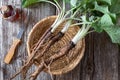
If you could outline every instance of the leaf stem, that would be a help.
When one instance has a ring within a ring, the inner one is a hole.
[[[93,24],[90,22],[83,22],[79,23],[76,23],[71,25],[71,27],[80,25],[87,24]]]
[[[85,37],[87,33],[91,26],[89,25],[86,26],[86,24],[83,24],[82,28],[81,28],[72,40],[73,43],[76,44],[77,44],[78,41]]]

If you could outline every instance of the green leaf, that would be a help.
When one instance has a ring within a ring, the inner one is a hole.
[[[104,28],[105,32],[107,32],[107,33],[110,37],[113,43],[117,43],[120,44],[120,27],[118,26],[112,26]]]
[[[109,14],[111,18],[113,23],[116,24],[116,19],[117,21],[116,14],[114,13],[109,13]]]
[[[22,0],[22,5],[24,5],[26,1],[27,0]]]
[[[97,22],[93,24],[92,23],[92,27],[95,29],[96,32],[101,33],[103,30],[101,27],[100,21]]]
[[[97,2],[95,2],[95,10],[101,12],[105,14],[105,13],[109,13],[108,6],[105,5],[99,6]]]
[[[104,14],[99,21],[93,24],[92,23],[92,27],[96,30],[95,31],[99,32],[99,33],[103,31],[104,28],[114,25],[112,19],[109,14]]]
[[[48,1],[46,0],[23,0],[22,5],[23,7],[27,7],[33,4],[44,1]]]
[[[104,14],[101,19],[101,29],[103,29],[106,33],[107,31],[107,33],[110,37],[113,43],[117,43],[120,44],[120,27],[116,26],[114,26],[112,19],[109,14]]]
[[[112,25],[114,25],[111,18],[109,14],[104,14],[101,19],[100,22],[101,22],[101,26],[104,27],[108,27]]]
[[[72,6],[76,6],[78,0],[70,0],[70,2]]]

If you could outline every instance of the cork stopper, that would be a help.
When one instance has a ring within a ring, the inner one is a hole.
[[[10,5],[6,5],[1,7],[1,12],[3,16],[3,18],[5,18],[9,17],[13,15],[13,7]]]
[[[9,12],[9,7],[7,6],[2,6],[1,9],[2,14],[7,13],[5,12]]]

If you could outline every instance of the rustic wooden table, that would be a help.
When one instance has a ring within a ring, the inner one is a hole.
[[[99,34],[97,33],[92,33],[86,37],[86,51],[84,56],[82,60],[76,68],[70,72],[66,74],[57,76],[53,76],[54,78],[54,80],[119,80],[118,76],[120,73],[119,69],[120,69],[119,64],[120,66],[119,59],[120,53],[118,45],[114,44],[112,44],[108,36],[106,36],[106,33]],[[49,4],[45,3],[40,3],[28,9],[23,9],[25,10],[29,10],[32,12],[30,22],[26,30],[22,39],[22,43],[21,44],[16,52],[16,54],[12,62],[12,64],[8,65],[6,65],[3,61],[4,57],[9,49],[15,36],[16,36],[19,30],[19,27],[21,27],[21,22],[12,23],[5,20],[4,20],[0,17],[0,57],[0,80],[5,80],[8,78],[18,70],[23,64],[23,59],[27,56],[26,43],[28,35],[34,24],[43,18],[48,17],[46,16],[54,15],[56,14],[56,10],[55,7]],[[22,9],[21,6],[21,0],[0,0],[1,3],[0,6],[8,4],[11,4]],[[37,80],[51,80],[50,75],[44,72],[42,72],[39,76]],[[17,80],[21,80],[21,75],[14,79]],[[33,66],[31,69],[31,71],[33,71],[35,67]]]

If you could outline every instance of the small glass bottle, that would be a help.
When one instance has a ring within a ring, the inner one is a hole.
[[[2,6],[0,9],[3,19],[13,22],[19,19],[20,17],[20,10],[17,8],[15,8],[11,5],[4,5],[6,6]]]

